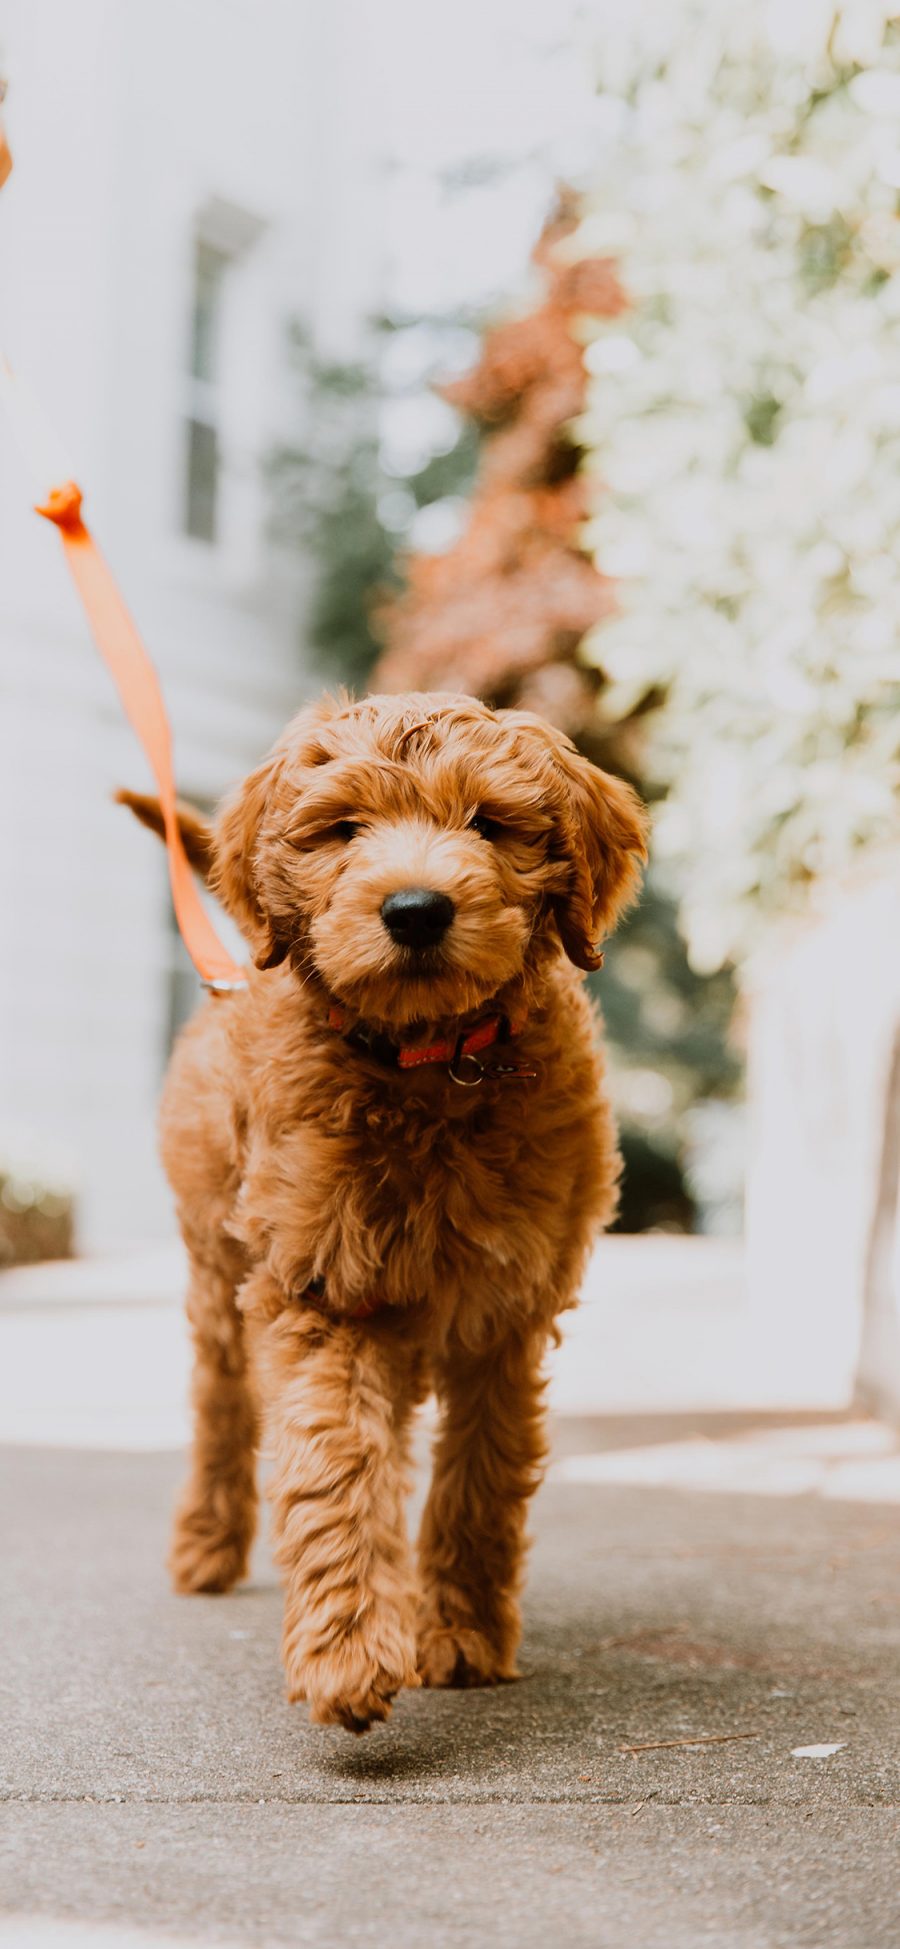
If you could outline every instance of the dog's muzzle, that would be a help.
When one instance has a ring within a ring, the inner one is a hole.
[[[381,907],[381,918],[387,930],[397,945],[416,950],[427,950],[440,944],[453,919],[455,910],[453,901],[444,893],[435,890],[420,888],[410,888],[398,891],[388,896]]]

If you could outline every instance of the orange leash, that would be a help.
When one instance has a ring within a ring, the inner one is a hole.
[[[116,686],[126,715],[143,747],[156,780],[164,822],[172,897],[178,924],[187,951],[204,984],[218,993],[247,988],[246,971],[226,952],[204,907],[184,849],[178,825],[170,727],[157,673],[96,542],[81,517],[82,492],[73,481],[54,489],[36,511],[54,524],[60,533],[66,559],[95,641]]]

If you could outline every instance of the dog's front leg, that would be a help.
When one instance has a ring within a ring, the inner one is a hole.
[[[273,1505],[273,1543],[285,1586],[283,1649],[289,1699],[308,1699],[313,1722],[341,1724],[357,1734],[389,1716],[394,1695],[403,1686],[416,1685],[414,1583],[404,1520],[409,1416],[420,1391],[415,1353],[402,1340],[402,1321],[359,1324],[328,1319],[304,1305],[284,1308],[274,1319],[260,1320],[252,1292],[246,1302],[275,1462],[269,1492]]]
[[[256,1525],[257,1500],[255,1483],[257,1418],[246,1357],[244,1326],[234,1300],[245,1267],[236,1251],[220,1240],[216,1246],[189,1241],[190,1273],[187,1306],[194,1346],[192,1393],[194,1427],[191,1469],[177,1508],[169,1560],[174,1586],[181,1593],[228,1591],[245,1572]]]
[[[422,1523],[419,1545],[422,1593],[418,1637],[418,1667],[423,1683],[436,1686],[488,1684],[516,1677],[516,1654],[520,1633],[519,1593],[524,1552],[526,1505],[541,1479],[545,1457],[542,1364],[547,1335],[536,1332],[509,1338],[488,1354],[455,1353],[437,1372],[443,1415],[435,1450],[433,1480]]]

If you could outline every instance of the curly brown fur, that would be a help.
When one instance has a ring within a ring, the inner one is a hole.
[[[257,1401],[274,1449],[274,1542],[285,1585],[284,1655],[289,1698],[308,1698],[313,1719],[361,1731],[386,1716],[400,1686],[490,1683],[515,1677],[526,1507],[543,1471],[542,1361],[558,1313],[573,1304],[591,1239],[614,1211],[619,1164],[593,1015],[576,970],[597,966],[600,942],[636,889],[645,836],[644,814],[630,788],[590,767],[562,736],[526,713],[493,711],[469,699],[424,696],[324,702],[301,713],[205,834],[191,821],[195,853],[246,934],[254,957],[247,993],[209,1000],[179,1041],[164,1094],[161,1141],[192,1266],[190,1311],[196,1351],[194,1463],[176,1521],[171,1563],[179,1590],[225,1590],[244,1572],[253,1529]],[[391,1070],[346,1039],[360,1023],[409,1046],[429,1046],[494,1013],[527,1020],[513,1050],[539,1077],[531,1083],[490,1075],[477,1088],[458,1088],[445,1064]],[[403,1520],[411,1414],[432,1385],[442,1414],[415,1572]],[[440,945],[418,954],[394,942],[380,915],[387,895],[411,887],[438,889],[454,901],[454,920]],[[334,1003],[343,1009],[343,1033],[328,1025]]]

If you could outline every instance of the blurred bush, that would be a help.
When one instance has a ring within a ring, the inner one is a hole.
[[[49,1181],[46,1174],[24,1164],[17,1167],[3,1161],[0,1165],[0,1270],[50,1259],[69,1258],[74,1252],[75,1201],[71,1190],[61,1182]]]

